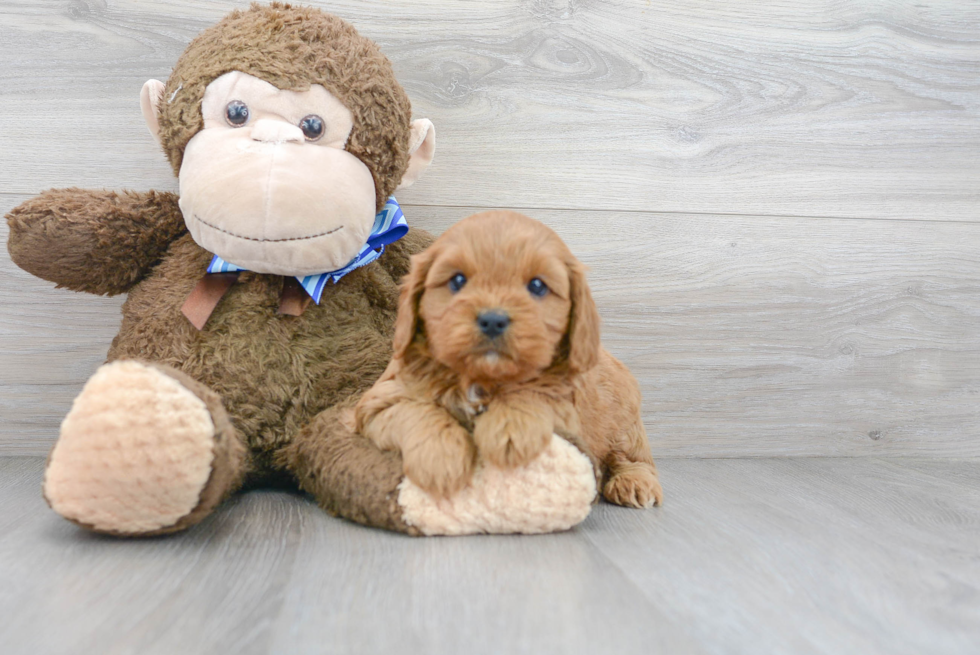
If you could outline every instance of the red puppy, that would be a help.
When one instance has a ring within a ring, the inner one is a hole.
[[[380,380],[361,398],[354,412],[357,429],[380,447],[401,451],[406,476],[428,492],[447,497],[467,484],[472,474],[478,452],[489,463],[502,467],[520,467],[534,458],[548,445],[553,433],[584,441],[601,465],[603,497],[617,504],[643,508],[661,502],[662,490],[640,415],[640,392],[636,381],[625,366],[600,346],[599,319],[581,264],[552,230],[528,217],[507,210],[475,214],[452,227],[427,250],[412,257],[410,272],[402,286],[394,340],[394,358]]]

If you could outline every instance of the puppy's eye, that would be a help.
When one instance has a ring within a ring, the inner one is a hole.
[[[320,138],[324,132],[324,124],[321,118],[316,115],[308,115],[301,120],[299,126],[303,132],[306,139],[310,141],[314,141]]]
[[[226,107],[226,118],[229,124],[235,127],[243,126],[248,121],[249,115],[249,111],[246,104],[237,100],[235,100],[228,103]]]
[[[543,297],[548,293],[549,289],[545,283],[539,278],[534,278],[528,283],[527,287],[528,291],[534,296],[539,297]]]
[[[461,273],[457,273],[449,280],[448,285],[449,289],[454,293],[458,292],[458,291],[464,287],[468,279]]]

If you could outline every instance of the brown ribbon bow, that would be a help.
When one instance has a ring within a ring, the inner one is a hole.
[[[186,298],[181,310],[195,328],[202,330],[219,302],[239,278],[240,272],[231,272],[227,273],[210,273],[205,275]],[[279,313],[292,316],[301,316],[312,300],[294,277],[284,277],[283,286],[280,298]]]

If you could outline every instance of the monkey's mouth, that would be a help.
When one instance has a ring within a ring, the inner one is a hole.
[[[299,241],[313,239],[333,234],[345,228],[343,224],[330,230],[316,234],[305,236],[274,239],[264,239],[237,234],[233,232],[203,220],[199,215],[195,214],[193,216],[196,221],[215,230],[236,238],[251,241],[265,243],[273,243]]]

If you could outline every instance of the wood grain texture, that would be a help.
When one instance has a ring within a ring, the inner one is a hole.
[[[980,537],[980,462],[948,461],[801,458],[777,460],[687,460],[666,462],[664,481],[667,498],[662,518],[610,509],[597,514],[584,535],[643,591],[647,599],[676,623],[689,626],[691,633],[713,653],[852,653],[890,655],[932,653],[973,653],[980,645],[980,564],[975,556]]]
[[[482,206],[598,207],[606,212],[527,210],[555,227],[593,269],[592,283],[605,318],[605,343],[634,369],[644,390],[647,425],[656,454],[677,456],[870,455],[980,456],[980,259],[976,255],[978,106],[977,43],[969,29],[977,7],[968,3],[901,3],[777,4],[763,9],[719,3],[447,3],[331,3],[330,9],[351,19],[391,55],[417,109],[437,121],[440,145],[434,167],[418,185],[399,195],[416,224],[436,232]],[[0,113],[0,210],[5,211],[47,185],[174,189],[173,176],[142,125],[136,97],[147,76],[165,77],[187,41],[238,3],[181,0],[176,2],[15,1],[0,6]],[[0,453],[34,455],[46,453],[75,394],[101,361],[119,322],[119,300],[57,292],[15,268],[4,255],[0,259],[5,308],[0,315]],[[810,220],[729,213],[771,212],[932,219],[943,221]],[[702,215],[609,209],[721,211]]]
[[[125,296],[108,298],[54,289],[52,284],[34,277],[14,265],[6,250],[8,229],[5,221],[0,221],[0,240],[4,245],[0,257],[0,297],[4,306],[0,310],[0,448],[0,454],[46,455],[58,434],[58,427],[84,383],[104,360],[107,350],[121,323],[120,308]],[[0,216],[30,196],[0,195]]]
[[[721,457],[789,455],[821,456],[903,455],[980,457],[980,259],[977,254],[980,224],[538,210],[529,213],[555,228],[591,269],[590,281],[604,320],[604,341],[637,375],[643,391],[646,424],[655,455]],[[8,300],[0,319],[0,399],[0,454],[46,454],[72,399],[102,360],[119,324],[119,301],[56,290],[16,268],[5,255],[0,256],[0,283]],[[404,206],[410,223],[438,233],[476,209]],[[8,211],[17,199],[0,197],[0,212]]]
[[[395,0],[383,3],[350,1],[313,2],[343,16],[383,46],[413,101],[416,115],[432,117],[439,130],[438,157],[424,182],[404,195],[415,204],[530,207],[956,220],[977,221],[980,132],[980,4],[945,0],[911,3],[883,0],[750,3],[684,0],[643,1],[511,0],[495,3]],[[0,153],[0,193],[34,193],[50,185],[172,189],[170,171],[142,124],[138,108],[139,88],[148,77],[165,78],[188,40],[242,1],[8,0],[0,6]]]
[[[265,491],[238,496],[193,531],[170,538],[122,541],[88,535],[53,515],[39,495],[42,459],[0,457],[0,645],[2,653],[113,653],[696,653],[971,654],[980,650],[980,462],[980,442],[980,72],[980,4],[953,0],[735,3],[712,0],[514,0],[483,2],[311,1],[350,20],[389,54],[419,116],[431,117],[439,131],[436,160],[422,181],[399,195],[412,224],[437,232],[481,207],[518,207],[554,226],[592,271],[590,277],[604,320],[604,343],[634,370],[644,391],[646,423],[667,494],[665,507],[644,513],[603,505],[571,533],[533,538],[410,539],[331,519],[303,497]],[[172,172],[142,125],[137,94],[146,78],[164,78],[191,37],[245,0],[3,0],[0,20],[0,215],[45,187],[60,186],[175,190]],[[44,455],[80,386],[101,362],[118,325],[121,300],[61,292],[15,268],[4,251],[0,260],[0,455]],[[837,457],[739,460],[670,459],[665,457],[763,457],[788,455]]]
[[[655,455],[700,457],[913,455],[980,457],[980,232],[974,224],[761,217],[535,210],[529,213],[556,229],[591,270],[589,279],[603,318],[603,343],[629,366],[639,380],[644,397],[645,421]],[[476,210],[418,208],[419,222],[437,233]]]
[[[271,491],[240,495],[191,532],[163,539],[123,540],[92,536],[59,519],[40,500],[41,459],[0,458],[0,642],[8,655],[76,653],[428,653],[659,653],[891,655],[973,655],[980,640],[980,567],[975,556],[980,534],[980,462],[884,459],[666,460],[660,464],[668,500],[663,508],[641,511],[600,504],[583,524],[569,533],[534,537],[411,538],[369,529],[328,517],[306,498]]]

